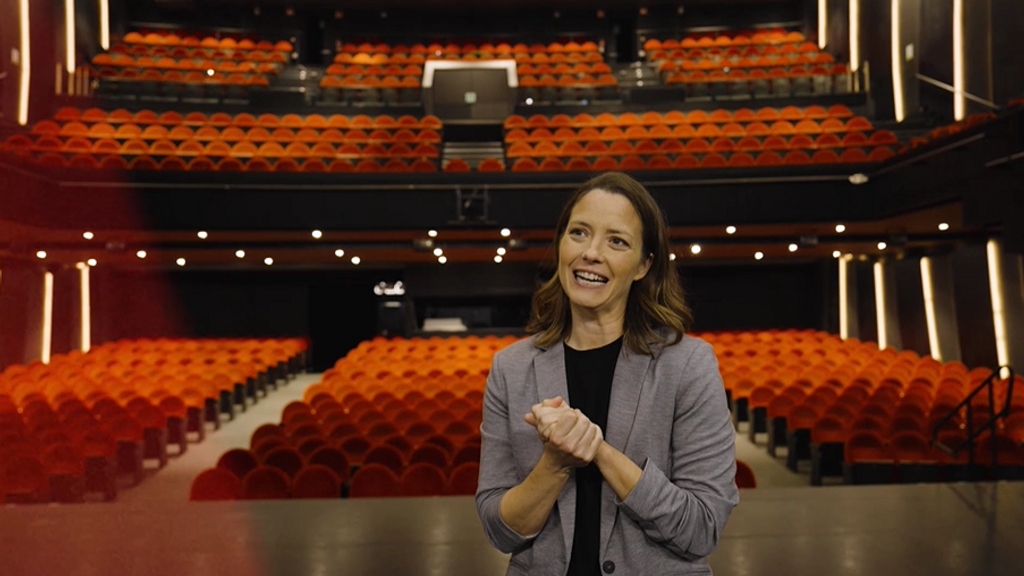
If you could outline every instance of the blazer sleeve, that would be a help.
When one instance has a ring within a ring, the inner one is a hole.
[[[475,496],[478,513],[481,519],[484,531],[493,546],[505,553],[518,551],[530,543],[536,535],[525,537],[519,534],[507,525],[500,515],[500,503],[505,494],[519,483],[509,431],[508,391],[499,353],[495,355],[487,380],[483,401],[483,417],[481,427],[481,455],[478,488]]]
[[[672,453],[670,470],[662,471],[648,458],[643,465],[640,479],[625,501],[615,503],[631,518],[637,522],[648,538],[690,562],[707,556],[713,552],[731,511],[738,503],[739,496],[735,481],[735,435],[730,419],[723,385],[712,347],[701,340],[686,363],[677,389],[671,439]]]

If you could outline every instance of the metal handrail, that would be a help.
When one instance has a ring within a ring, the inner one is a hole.
[[[1005,418],[1010,412],[1014,380],[1014,374],[1011,366],[1003,366],[998,368],[966,397],[962,402],[955,407],[934,427],[932,435],[933,445],[941,451],[954,458],[966,447],[968,451],[968,465],[973,469],[975,463],[974,458],[974,442],[984,431],[990,431],[990,439],[993,466],[997,466],[998,460],[995,431],[996,422],[1001,418]],[[938,440],[939,431],[949,421],[958,415],[966,407],[967,438],[956,447],[950,447]],[[988,407],[991,417],[976,432],[974,428],[972,399],[983,390],[987,390],[988,396]],[[1007,379],[1008,385],[1004,405],[998,412],[993,412],[995,405],[995,395],[994,384],[1003,369],[1007,370]]]

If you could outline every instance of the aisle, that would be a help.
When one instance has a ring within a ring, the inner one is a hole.
[[[740,431],[736,433],[736,457],[751,466],[754,472],[759,488],[809,487],[810,483],[809,461],[799,463],[807,469],[801,468],[800,473],[794,473],[785,466],[786,447],[777,448],[777,456],[773,458],[766,450],[767,434],[757,434],[757,445],[749,441],[747,430],[748,422],[740,422]]]
[[[190,444],[186,453],[180,457],[172,456],[167,466],[162,470],[147,471],[147,477],[139,486],[122,491],[118,496],[118,502],[131,504],[167,500],[183,503],[187,501],[192,480],[204,469],[215,466],[217,460],[224,452],[233,448],[248,448],[249,439],[253,431],[264,423],[279,423],[284,406],[295,400],[301,400],[303,392],[308,386],[319,381],[322,376],[318,374],[301,374],[275,391],[271,390],[266,398],[261,398],[258,404],[249,406],[245,413],[237,413],[234,421],[224,422],[219,432],[208,428],[206,439],[199,444]]]

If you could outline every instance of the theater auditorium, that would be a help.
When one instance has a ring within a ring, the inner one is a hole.
[[[715,575],[996,576],[1020,574],[1024,536],[1024,149],[1024,4],[1018,0],[347,0],[0,0],[0,575],[177,574],[476,576],[526,573],[490,541],[478,508],[491,447],[482,429],[498,353],[528,337],[534,293],[559,272],[559,213],[579,186],[601,173],[624,173],[644,185],[663,211],[670,251],[657,266],[677,275],[694,320],[687,334],[713,349],[723,428],[735,437],[736,505],[706,562]],[[600,548],[600,574],[651,574]],[[552,570],[535,555],[531,574]]]

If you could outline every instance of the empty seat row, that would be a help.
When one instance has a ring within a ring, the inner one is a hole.
[[[220,129],[214,126],[202,126],[196,129],[191,126],[181,125],[169,127],[159,124],[153,124],[143,127],[133,123],[115,125],[102,122],[89,125],[74,121],[59,126],[49,121],[41,121],[33,127],[32,134],[37,136],[66,137],[125,140],[136,139],[151,141],[166,139],[177,141],[195,140],[204,142],[220,140],[231,142],[245,141],[258,142],[276,141],[285,143],[298,142],[311,144],[323,142],[332,143],[355,142],[359,143],[422,142],[441,142],[440,132],[432,129],[352,129],[348,130],[303,128],[296,130],[288,128],[266,128],[259,126],[246,129],[236,126],[230,126]]]
[[[362,146],[350,143],[336,146],[329,142],[320,142],[311,146],[303,142],[290,141],[285,145],[276,141],[256,141],[246,140],[234,141],[214,140],[209,142],[189,139],[178,142],[167,139],[158,139],[149,143],[139,139],[132,139],[121,142],[111,139],[90,140],[77,137],[63,141],[58,138],[46,136],[39,138],[33,142],[27,141],[24,136],[13,136],[4,144],[5,151],[18,154],[24,151],[76,154],[102,154],[172,156],[249,157],[253,156],[303,158],[315,157],[322,158],[396,157],[411,158],[436,158],[439,154],[438,147],[425,143],[367,144]]]
[[[523,53],[490,53],[461,55],[457,54],[423,56],[415,54],[409,55],[389,54],[338,54],[334,59],[334,64],[357,65],[398,65],[402,66],[411,65],[422,65],[428,60],[434,59],[443,60],[477,61],[486,60],[513,60],[518,64],[532,64],[536,65],[555,64],[599,63],[604,62],[603,56],[597,52],[589,52],[565,54]]]
[[[798,56],[761,57],[754,59],[744,57],[716,59],[682,60],[665,60],[655,63],[656,70],[664,75],[669,73],[678,72],[702,71],[709,72],[720,70],[729,71],[735,69],[750,71],[754,69],[781,69],[785,71],[790,71],[799,67],[819,66],[828,69],[834,69],[835,62],[831,55],[824,53],[811,57],[802,55]]]
[[[336,75],[341,76],[345,75],[356,76],[362,75],[381,76],[389,75],[400,76],[422,76],[423,72],[423,66],[411,64],[402,66],[396,65],[380,66],[376,65],[342,64],[332,64],[327,67],[326,72],[327,75]]]
[[[536,128],[529,130],[518,128],[510,130],[505,135],[505,143],[520,142],[538,142],[642,140],[692,139],[697,138],[713,139],[722,137],[737,139],[746,137],[787,136],[799,134],[813,136],[830,134],[840,138],[853,133],[871,132],[873,126],[865,119],[858,117],[844,123],[838,119],[829,119],[819,123],[813,120],[802,120],[795,123],[783,120],[775,121],[770,124],[762,122],[718,124],[708,123],[695,126],[691,124],[677,124],[673,127],[663,124],[648,127],[635,125],[623,129],[617,126],[602,128]],[[896,138],[891,132],[880,130],[876,138],[885,138],[879,144],[895,144]]]
[[[206,36],[201,39],[196,36],[180,36],[174,32],[167,33],[130,31],[121,39],[126,45],[141,44],[156,46],[176,46],[214,48],[224,50],[250,50],[275,51],[291,53],[294,49],[291,43],[286,41],[279,41],[275,44],[265,40],[256,41],[246,38],[238,40],[230,37],[218,38],[211,36]]]
[[[248,113],[228,114],[221,111],[208,115],[201,112],[190,112],[183,114],[176,111],[167,111],[159,114],[151,110],[144,109],[134,113],[124,109],[117,109],[108,112],[100,108],[90,108],[83,111],[73,107],[61,107],[53,118],[59,122],[109,123],[113,124],[130,123],[147,126],[152,124],[197,126],[208,125],[216,127],[234,126],[244,128],[260,127],[298,129],[302,128],[321,129],[333,128],[338,129],[396,129],[407,128],[442,129],[442,123],[436,116],[430,115],[419,118],[409,115],[403,115],[398,118],[388,115],[369,116],[360,114],[353,116],[335,114],[328,117],[318,114],[305,115],[291,114],[278,115],[267,113],[258,116]],[[52,123],[41,121],[36,126],[47,126],[45,133],[51,134]]]
[[[141,70],[133,68],[114,69],[110,68],[101,68],[94,73],[101,79],[100,90],[104,89],[104,83],[117,82],[124,82],[129,85],[140,82],[147,82],[173,84],[218,85],[256,86],[269,86],[269,80],[264,73],[218,73],[210,74],[206,71],[195,70],[186,72],[176,70],[162,71],[158,69],[151,69]]]
[[[41,167],[49,169],[129,170],[150,171],[229,172],[297,172],[362,173],[422,173],[437,172],[437,165],[433,162],[422,158],[409,161],[398,158],[393,158],[383,163],[373,159],[317,158],[300,159],[284,158],[275,161],[271,158],[257,157],[168,156],[158,159],[148,155],[128,156],[113,155],[95,156],[88,154],[76,154],[67,158],[60,154],[44,153],[37,157],[19,156],[24,160],[28,160]]]
[[[724,153],[708,153],[700,156],[687,153],[672,155],[657,154],[644,157],[633,155],[618,157],[605,155],[592,158],[581,156],[564,159],[556,157],[537,158],[525,157],[517,159],[512,165],[512,172],[532,172],[668,170],[707,168],[740,168],[872,163],[885,161],[895,155],[890,147],[874,147],[868,152],[860,148],[844,149],[840,155],[832,150],[819,150],[815,151],[791,150],[783,156],[774,151],[761,152],[755,156],[746,152]]]
[[[181,59],[186,58],[214,59],[261,62],[270,61],[283,63],[287,62],[287,52],[273,50],[273,45],[265,49],[249,49],[251,50],[208,48],[200,47],[172,46],[115,43],[105,54],[112,55],[128,55],[140,57],[144,56],[154,58],[168,57]]]
[[[676,110],[663,113],[652,111],[640,114],[629,112],[619,114],[603,113],[596,116],[584,113],[571,116],[564,114],[549,116],[538,114],[533,115],[528,119],[520,115],[509,116],[504,123],[505,129],[526,128],[596,127],[600,128],[616,126],[625,127],[637,125],[652,126],[660,124],[672,125],[681,124],[700,124],[713,123],[717,124],[763,122],[772,122],[780,120],[797,121],[806,119],[815,120],[824,120],[830,118],[846,119],[854,116],[853,112],[845,105],[837,104],[827,109],[821,106],[815,105],[804,108],[789,106],[783,108],[763,107],[756,111],[749,108],[743,108],[733,111],[725,109],[680,111]]]
[[[680,39],[647,39],[643,45],[645,51],[662,50],[720,47],[741,46],[765,44],[803,44],[806,40],[803,34],[797,31],[787,32],[783,30],[775,29],[767,31],[743,31],[733,34],[727,32],[715,34],[696,34]]]
[[[832,63],[834,59],[831,54],[819,51],[818,47],[811,43],[806,43],[798,47],[794,45],[752,45],[740,47],[715,48],[698,48],[649,51],[646,56],[647,61],[653,63],[668,60],[675,61],[709,59],[716,60],[725,59],[771,57],[781,55],[805,55],[815,61],[827,62]]]
[[[532,53],[553,54],[587,52],[598,52],[598,47],[594,42],[586,41],[581,43],[570,41],[565,43],[553,42],[546,45],[537,43],[530,45],[519,43],[514,45],[507,43],[478,43],[466,42],[461,44],[451,43],[414,44],[410,46],[402,44],[391,45],[384,43],[373,44],[367,43],[357,44],[347,43],[340,46],[339,54],[375,53],[380,54],[410,54],[429,55],[454,53],[467,54],[479,52],[492,53]]]
[[[365,75],[328,75],[321,79],[320,87],[339,88],[407,88],[418,89],[421,85],[421,76],[408,76],[400,77],[391,75],[387,76]]]
[[[532,146],[526,142],[514,142],[506,150],[506,156],[510,158],[526,157],[615,155],[619,156],[632,154],[689,153],[693,154],[772,151],[886,147],[899,144],[893,139],[886,136],[887,131],[878,131],[869,139],[862,133],[850,133],[841,141],[837,135],[823,135],[816,139],[803,135],[789,137],[773,136],[760,140],[750,137],[739,139],[720,138],[712,141],[700,138],[687,140],[667,139],[659,143],[652,140],[619,140],[608,143],[601,141],[567,141],[557,145],[553,142],[541,142]]]
[[[285,57],[279,53],[268,54],[254,51],[248,59],[235,58],[201,57],[194,58],[190,57],[178,58],[168,56],[162,57],[134,56],[123,54],[114,54],[104,53],[98,54],[92,58],[91,63],[93,67],[103,67],[178,70],[212,70],[220,72],[244,72],[257,69],[261,72],[274,73],[279,70],[278,64],[286,63]]]
[[[554,65],[546,64],[535,65],[529,64],[522,64],[517,67],[517,72],[521,77],[531,75],[541,76],[546,75],[564,75],[568,74],[581,75],[606,75],[611,74],[612,70],[608,64],[602,62],[593,64],[580,63],[573,65],[567,63]]]

